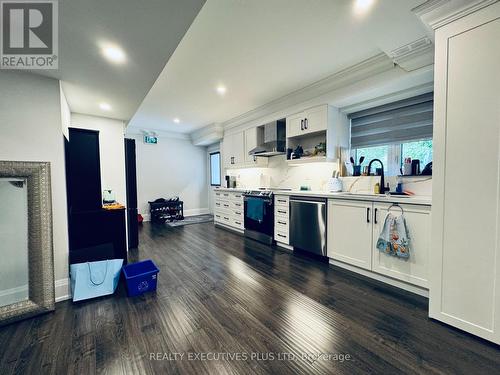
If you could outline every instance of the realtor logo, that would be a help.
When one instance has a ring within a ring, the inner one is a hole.
[[[1,0],[0,5],[0,20],[1,24],[0,47],[0,68],[5,69],[58,69],[58,5],[57,0],[46,0],[42,1],[32,0]]]

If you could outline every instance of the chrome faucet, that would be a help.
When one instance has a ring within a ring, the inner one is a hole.
[[[384,175],[384,166],[381,160],[379,159],[373,159],[369,162],[368,167],[368,174],[370,174],[371,170],[372,163],[376,161],[380,163],[381,167],[376,169],[376,174],[377,176],[380,171],[380,194],[385,194],[386,189],[387,190],[385,186]]]

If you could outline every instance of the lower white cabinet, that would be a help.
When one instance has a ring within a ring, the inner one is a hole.
[[[391,205],[383,203],[374,203],[373,210],[373,234],[372,257],[372,271],[409,283],[426,288],[428,288],[429,256],[431,227],[431,212],[430,207],[426,206],[407,205],[401,204],[400,206],[403,210],[410,238],[410,257],[407,259],[400,258],[383,253],[376,248],[378,238],[383,228],[385,218]],[[391,209],[396,215],[399,215],[399,210],[396,206]]]
[[[274,220],[275,220],[274,227],[274,237],[275,241],[288,245],[289,243],[289,196],[279,195],[274,196],[275,211]]]
[[[214,193],[214,223],[221,224],[239,230],[244,230],[244,225],[243,197],[241,192],[234,192],[223,190],[216,190]]]
[[[372,202],[367,202],[343,200],[333,200],[329,199],[328,204],[327,257],[337,260],[362,268],[369,270],[371,269],[372,246]]]
[[[428,289],[429,256],[431,227],[431,210],[429,206],[402,204],[398,205],[403,211],[410,237],[410,257],[406,259],[396,257],[380,252],[376,247],[377,240],[383,228],[385,218],[391,205],[390,203],[376,203],[370,202],[330,199],[328,205],[328,219],[327,256],[333,259],[386,276]],[[399,207],[394,207],[390,209],[396,216],[400,214]]]

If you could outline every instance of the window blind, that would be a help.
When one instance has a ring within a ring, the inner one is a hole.
[[[355,148],[377,146],[386,144],[432,138],[433,126],[433,92],[426,94],[365,110],[353,113],[349,115],[351,122],[351,148]]]

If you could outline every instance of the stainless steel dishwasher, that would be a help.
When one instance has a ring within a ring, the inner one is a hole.
[[[326,237],[326,211],[327,203],[326,199],[318,198],[291,196],[290,199],[290,245],[296,248],[320,255],[327,256]]]

